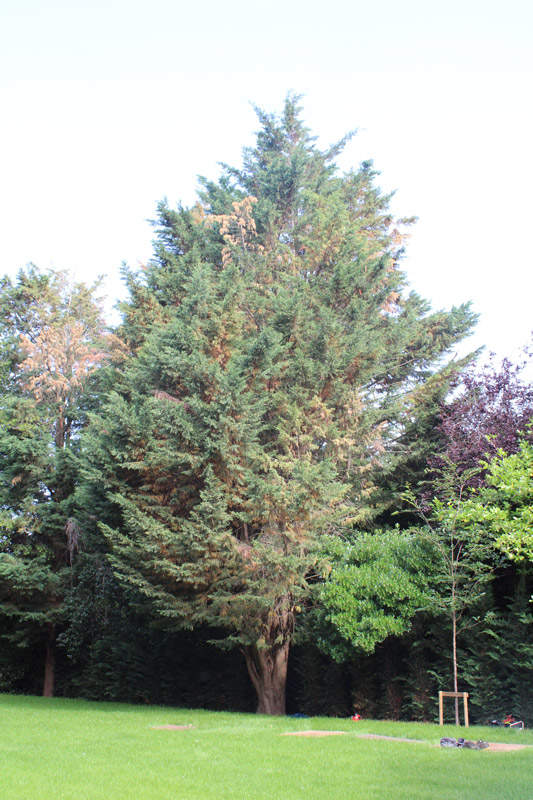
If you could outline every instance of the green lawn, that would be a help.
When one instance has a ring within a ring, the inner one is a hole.
[[[280,718],[157,707],[145,707],[83,701],[0,695],[0,797],[4,800],[226,800],[314,800],[399,800],[530,800],[533,796],[533,749],[508,752],[473,751],[441,748],[437,745],[442,735],[533,745],[533,733],[473,727],[467,730],[448,726],[322,718],[304,719]],[[282,733],[308,729],[346,731],[346,735],[323,738],[285,737]],[[358,737],[366,733],[421,739],[422,743],[370,740]],[[156,730],[155,725],[194,725],[189,731]]]

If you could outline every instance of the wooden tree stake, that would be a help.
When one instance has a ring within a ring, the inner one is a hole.
[[[443,726],[443,698],[446,697],[458,698],[463,697],[464,715],[464,723],[466,728],[470,727],[469,726],[468,707],[468,698],[469,694],[466,692],[449,692],[439,691],[439,725]]]

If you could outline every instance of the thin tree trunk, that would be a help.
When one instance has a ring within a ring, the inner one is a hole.
[[[453,670],[454,692],[458,693],[458,681],[457,658],[457,623],[455,611],[454,610],[452,617],[452,633],[453,641],[452,645],[453,653]],[[459,716],[459,701],[458,697],[455,697],[455,721],[456,725],[460,725]]]
[[[243,648],[249,674],[257,694],[258,702],[257,713],[280,716],[285,715],[287,669],[289,650],[289,641],[281,645],[277,645],[267,649],[259,649],[254,646],[248,646]]]
[[[52,623],[48,623],[48,635],[46,647],[45,669],[44,676],[43,697],[53,697],[55,672],[55,659],[54,655],[55,633],[55,627]]]

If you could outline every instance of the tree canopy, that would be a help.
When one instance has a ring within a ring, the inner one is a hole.
[[[517,452],[508,454],[501,449],[492,460],[484,464],[487,471],[487,484],[476,493],[471,495],[462,507],[463,523],[469,526],[470,531],[481,530],[485,536],[496,536],[495,545],[511,559],[520,562],[533,561],[533,445],[523,438]]]
[[[257,693],[259,712],[283,713],[288,650],[300,616],[324,574],[319,545],[322,535],[336,535],[368,524],[377,509],[376,476],[407,455],[396,445],[402,433],[425,410],[424,387],[430,377],[446,371],[445,353],[469,332],[475,318],[467,306],[436,312],[414,292],[408,293],[400,266],[409,219],[395,220],[389,209],[389,196],[380,193],[371,161],[341,175],[334,162],[348,138],[322,152],[301,120],[297,97],[289,95],[280,116],[257,110],[260,126],[255,145],[244,149],[241,168],[224,165],[218,182],[202,179],[198,202],[191,208],[159,206],[154,258],[141,272],[127,274],[130,298],[123,306],[122,336],[128,355],[116,363],[113,386],[91,428],[90,452],[93,492],[106,490],[109,508],[99,524],[111,547],[116,573],[147,596],[169,626],[210,625],[218,643],[241,648]]]
[[[438,415],[437,428],[440,434],[440,447],[436,447],[430,458],[430,465],[437,470],[453,463],[458,474],[469,471],[469,486],[478,488],[485,485],[488,463],[501,452],[510,455],[517,452],[523,440],[531,438],[531,421],[533,417],[533,386],[523,378],[527,360],[523,359],[514,364],[507,358],[498,366],[492,357],[488,364],[457,371],[451,382],[456,394],[451,401],[442,403]]]

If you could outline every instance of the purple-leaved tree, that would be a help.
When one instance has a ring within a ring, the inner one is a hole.
[[[482,461],[490,461],[500,449],[511,455],[519,450],[521,439],[533,440],[533,433],[530,426],[533,416],[533,387],[524,378],[524,371],[531,353],[525,348],[523,358],[516,364],[505,358],[499,366],[495,363],[494,357],[480,369],[473,368],[457,376],[454,386],[459,390],[456,398],[442,407],[440,418],[440,430],[443,435],[445,444],[442,452],[429,460],[430,468],[440,472],[447,462],[453,462],[459,474],[476,469]],[[472,488],[484,485],[486,472],[482,470],[468,477],[468,486]]]

